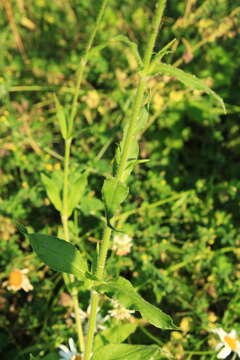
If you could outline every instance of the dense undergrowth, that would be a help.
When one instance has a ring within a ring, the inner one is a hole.
[[[145,298],[171,315],[182,331],[162,331],[139,321],[136,332],[129,336],[128,342],[138,344],[161,344],[163,350],[162,359],[216,359],[215,345],[218,341],[210,329],[222,327],[227,331],[236,329],[240,335],[240,278],[239,191],[240,187],[239,96],[238,81],[240,73],[238,61],[240,57],[239,37],[240,29],[240,5],[237,1],[217,0],[171,0],[167,5],[162,28],[156,43],[156,52],[175,37],[175,52],[167,55],[166,61],[200,77],[223,98],[227,109],[227,114],[210,98],[199,91],[186,89],[174,77],[158,76],[150,79],[146,101],[149,117],[140,142],[140,157],[148,161],[136,167],[129,180],[131,192],[118,217],[118,226],[129,235],[127,239],[120,233],[116,235],[107,267],[108,273],[116,275],[120,273],[129,279]],[[28,359],[31,352],[46,360],[58,359],[57,347],[74,334],[73,329],[74,320],[72,300],[60,275],[47,267],[33,254],[29,242],[16,230],[15,221],[20,221],[32,231],[63,237],[60,217],[48,199],[40,174],[62,176],[64,149],[56,116],[53,92],[65,105],[66,115],[70,110],[76,70],[96,17],[99,2],[80,1],[4,0],[1,4],[0,65],[1,69],[0,88],[0,252],[1,280],[3,285],[0,289],[0,345],[1,359]],[[104,206],[101,196],[101,189],[105,176],[109,174],[116,145],[121,137],[121,122],[129,111],[135,91],[137,62],[127,44],[112,41],[108,47],[95,50],[90,57],[80,97],[75,125],[75,137],[72,147],[72,169],[89,171],[88,186],[80,203],[70,220],[70,232],[72,240],[91,260],[96,244],[101,237],[104,218]],[[155,2],[142,0],[137,2],[111,0],[95,42],[97,46],[120,34],[137,43],[142,54],[145,46]],[[30,292],[9,290],[10,273],[16,269],[26,269],[33,288]],[[110,314],[113,304],[105,302],[97,323],[108,327],[116,321]],[[82,291],[79,296],[81,306],[87,317],[88,293]]]

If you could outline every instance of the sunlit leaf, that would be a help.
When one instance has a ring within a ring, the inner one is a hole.
[[[41,176],[42,181],[44,185],[48,196],[50,200],[56,209],[61,212],[62,208],[61,194],[62,186],[62,180],[60,172],[59,171],[57,176],[57,173],[53,173],[51,177],[48,176],[42,173]]]
[[[67,139],[67,121],[65,115],[64,110],[57,97],[55,93],[54,96],[54,98],[56,110],[56,113],[60,128],[62,135],[64,139]]]
[[[110,178],[112,179],[106,179],[104,182],[102,190],[103,197],[106,209],[107,214],[107,218],[110,220],[119,208],[121,204],[126,198],[128,194],[129,190],[128,186],[123,183],[119,181],[115,178]]]
[[[94,355],[92,360],[149,360],[159,360],[160,350],[159,346],[153,345],[148,346],[144,345],[140,345],[118,344],[109,344],[97,350],[97,351]]]
[[[84,174],[80,174],[77,178],[73,179],[70,183],[69,189],[68,206],[68,216],[71,216],[72,212],[74,209],[80,202],[83,196],[87,183],[87,173],[82,173]]]
[[[119,277],[117,280],[113,280],[105,283],[97,287],[98,291],[105,293],[110,297],[117,299],[117,301],[125,307],[128,308],[139,311],[144,319],[153,325],[159,328],[166,329],[177,329],[173,322],[170,316],[166,314],[156,307],[144,300],[136,291],[130,282],[123,277]]]
[[[131,49],[136,59],[139,66],[141,67],[143,66],[143,62],[139,53],[137,44],[130,40],[129,39],[127,36],[122,35],[118,35],[111,40],[114,41],[118,41],[123,43],[129,46]]]
[[[225,106],[223,101],[221,97],[216,94],[213,90],[208,87],[204,81],[198,78],[194,75],[184,72],[184,71],[173,66],[168,64],[161,63],[161,64],[156,65],[155,69],[153,70],[167,76],[174,77],[188,87],[195,90],[199,90],[205,92],[219,102],[224,110],[225,113],[226,111]]]

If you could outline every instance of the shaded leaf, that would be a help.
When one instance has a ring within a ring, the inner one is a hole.
[[[100,332],[96,335],[94,342],[94,350],[95,350],[105,345],[110,343],[113,344],[117,344],[121,343],[126,339],[130,336],[129,335],[136,331],[137,324],[128,323],[127,324],[123,324],[115,325]]]
[[[67,242],[56,237],[40,234],[35,233],[33,234],[27,234],[33,249],[44,263],[54,270],[71,274],[73,274],[79,279],[85,280],[85,274],[88,270],[86,259],[82,255],[75,246]]]
[[[117,299],[117,301],[125,307],[136,310],[140,312],[143,318],[153,325],[159,328],[166,329],[175,329],[177,328],[174,324],[170,316],[166,314],[156,307],[144,300],[135,290],[131,283],[123,277],[119,277],[117,280],[113,280],[105,283],[97,287],[96,290],[105,293],[110,297]]]
[[[160,350],[159,346],[153,345],[148,346],[142,345],[117,344],[109,344],[97,350],[97,351],[94,355],[92,360],[149,360],[159,360]]]

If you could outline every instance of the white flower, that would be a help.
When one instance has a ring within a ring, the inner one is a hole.
[[[220,350],[220,351],[217,356],[218,359],[224,359],[229,356],[229,355],[232,351],[235,352],[240,358],[240,343],[237,339],[237,334],[235,330],[231,330],[231,332],[230,333],[226,333],[222,328],[217,328],[212,330],[212,332],[217,334],[220,338],[221,342],[217,344],[216,349],[216,350]]]
[[[112,249],[116,252],[117,255],[122,256],[127,254],[130,252],[132,245],[132,237],[126,234],[120,234],[114,236]]]
[[[77,351],[74,341],[72,338],[69,338],[68,344],[69,342],[69,348],[66,346],[62,344],[59,346],[60,350],[59,352],[60,358],[59,360],[81,360],[81,356]]]
[[[4,286],[6,285],[8,290],[18,291],[18,290],[22,289],[26,292],[33,290],[33,287],[29,280],[29,279],[26,274],[27,274],[29,270],[28,269],[18,270],[20,269],[15,269],[10,272],[8,280],[3,284]]]
[[[132,316],[130,315],[136,311],[132,310],[129,310],[125,308],[120,304],[116,301],[115,300],[111,300],[112,306],[113,304],[113,309],[108,311],[108,314],[112,317],[117,319],[118,320],[130,320]]]

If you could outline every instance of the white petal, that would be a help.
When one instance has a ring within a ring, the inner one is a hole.
[[[75,346],[73,338],[69,338],[69,345],[71,352],[73,352],[75,355],[77,353],[76,346]]]
[[[225,359],[231,352],[231,348],[226,346],[218,353],[217,358],[220,359]]]
[[[224,346],[225,346],[225,343],[221,342],[217,344],[215,348],[217,350],[218,350]]]
[[[224,336],[228,335],[227,334],[222,328],[215,328],[217,329],[213,329],[212,332],[217,334],[220,338],[223,342],[224,340]]]
[[[64,352],[60,350],[59,353],[60,356],[64,359],[68,358],[68,355],[69,353]]]
[[[59,348],[65,353],[69,353],[69,349],[67,348],[68,347],[62,344],[58,346],[60,347]]]
[[[237,335],[236,330],[233,329],[233,331],[232,329],[228,335],[230,336],[228,337],[237,338]]]

